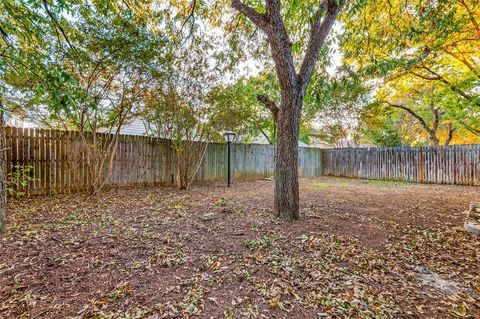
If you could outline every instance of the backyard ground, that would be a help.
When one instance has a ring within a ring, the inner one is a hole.
[[[480,238],[463,231],[464,212],[471,201],[480,201],[480,188],[471,187],[428,185],[330,178],[301,180],[302,219],[292,224],[284,223],[272,218],[273,181],[236,182],[232,189],[222,186],[197,186],[188,192],[165,188],[109,190],[96,198],[83,194],[31,198],[10,201],[7,235],[0,239],[0,318],[337,318],[480,318]]]

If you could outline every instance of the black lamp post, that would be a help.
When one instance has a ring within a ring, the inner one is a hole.
[[[234,139],[236,134],[230,131],[226,131],[223,135],[227,143],[227,174],[228,178],[227,187],[231,187],[231,143],[232,143]]]

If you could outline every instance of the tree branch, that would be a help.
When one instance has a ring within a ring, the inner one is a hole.
[[[411,74],[423,79],[431,81],[440,81],[446,85],[454,92],[455,92],[464,98],[475,103],[475,105],[480,106],[480,102],[476,101],[473,96],[461,90],[456,86],[446,79],[439,74],[427,67],[423,66],[421,67],[426,70],[434,76],[429,76],[420,74],[413,71],[409,71]]]
[[[186,19],[183,22],[180,29],[180,33],[182,33],[184,26],[188,23],[190,19],[194,18],[196,6],[197,4],[197,0],[193,0],[192,4],[190,6],[190,12]],[[193,26],[192,27],[193,29]]]
[[[480,130],[473,127],[469,125],[463,121],[461,121],[460,124],[466,129],[470,132],[475,135],[480,136]]]
[[[451,56],[458,61],[462,63],[476,75],[479,80],[480,80],[480,72],[477,64],[474,60],[468,61],[468,59],[464,57],[462,53],[456,54],[453,52],[447,49],[443,49],[447,54]]]
[[[439,108],[435,108],[435,105],[433,99],[432,100],[430,104],[430,108],[434,118],[434,121],[432,129],[433,133],[436,134],[436,132],[437,132],[440,119],[440,110]],[[433,89],[432,90],[433,92]]]
[[[406,111],[419,121],[422,126],[426,131],[430,133],[431,129],[428,126],[424,119],[411,109],[407,107],[402,105],[394,104],[387,102],[385,103],[389,104],[392,107],[401,109]]]
[[[260,126],[261,125],[259,125],[255,123],[256,127],[258,128],[260,132],[267,140],[270,145],[271,145],[275,144],[273,142],[268,135]]]
[[[277,116],[279,109],[279,108],[274,101],[273,101],[266,96],[264,95],[257,95],[257,100],[263,104],[272,112],[275,122],[277,121]]]
[[[429,76],[423,75],[419,73],[417,73],[413,71],[409,71],[411,74],[416,76],[422,79],[432,81],[440,80],[440,78],[436,76]]]
[[[453,128],[452,123],[448,123],[447,125],[448,129],[448,136],[445,142],[445,146],[448,146],[450,143],[453,137],[453,134],[455,130],[455,128]]]
[[[480,32],[480,27],[477,21],[476,20],[475,15],[472,11],[470,7],[466,4],[464,0],[461,0],[459,1],[466,10],[467,11],[471,21],[475,28],[477,32]],[[475,9],[475,6],[474,7]]]
[[[3,41],[6,43],[7,47],[9,47],[11,45],[8,40],[9,39],[9,35],[6,32],[2,27],[0,24],[0,33],[2,36]]]
[[[452,91],[456,92],[466,99],[470,101],[474,100],[473,99],[472,96],[464,92],[447,80],[439,74],[432,70],[427,67],[423,66],[423,68],[432,74],[439,80],[448,86],[449,86]]]
[[[275,14],[280,12],[280,0],[265,0],[267,12],[268,16],[269,15]]]
[[[51,19],[58,28],[62,34],[62,35],[68,44],[71,49],[75,50],[75,48],[70,41],[66,34],[64,30],[56,19],[52,13],[49,9],[48,1],[44,0],[42,2],[45,10]]]
[[[257,26],[261,29],[265,31],[267,30],[267,19],[265,14],[261,14],[251,7],[245,4],[240,0],[232,0],[231,2],[231,6],[238,11],[243,14],[248,18]]]
[[[341,9],[345,2],[345,0],[341,0],[337,2],[337,0],[324,0],[317,14],[317,16],[312,28],[310,37],[302,64],[300,68],[298,80],[303,90],[305,90],[308,84],[317,60],[321,49]],[[326,16],[322,19],[323,12],[326,12]]]
[[[297,84],[297,75],[292,54],[292,43],[286,31],[280,9],[280,0],[266,0],[266,14],[262,14],[250,7],[246,5],[240,0],[232,0],[232,7],[244,14],[248,18],[267,35],[268,42],[269,42],[279,82],[283,92],[287,92],[297,88],[291,86]]]

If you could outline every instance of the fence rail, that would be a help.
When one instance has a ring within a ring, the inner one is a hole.
[[[78,192],[88,190],[93,182],[86,161],[86,153],[78,132],[68,131],[6,127],[7,157],[7,170],[10,174],[20,167],[31,167],[30,175],[34,179],[18,190],[33,195]],[[171,141],[149,137],[121,135],[114,160],[112,170],[106,184],[111,187],[161,185],[171,185],[175,172],[175,152],[171,146]],[[274,172],[274,149],[273,145],[245,144],[232,144],[233,177],[237,180],[262,178],[272,176]],[[200,183],[226,180],[226,144],[213,143],[208,145],[206,153],[195,177],[195,182]],[[318,176],[322,175],[322,150],[311,148],[301,148],[299,156],[299,174],[305,177]],[[98,132],[97,139],[108,138],[108,134]]]
[[[457,146],[420,147],[378,148],[361,148],[329,149],[324,151],[323,158],[323,174],[329,176],[353,177],[357,178],[398,180],[423,183],[453,184],[466,185],[480,185],[480,145],[459,145]]]

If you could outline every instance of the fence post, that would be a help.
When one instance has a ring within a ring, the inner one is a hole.
[[[424,160],[423,147],[420,147],[419,166],[419,182],[422,183],[424,182]]]

